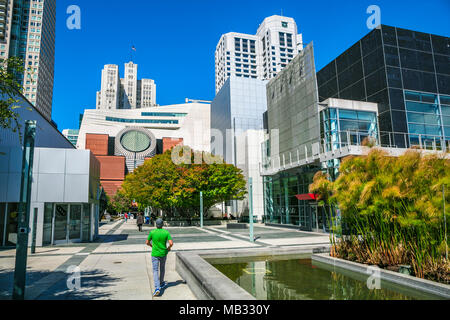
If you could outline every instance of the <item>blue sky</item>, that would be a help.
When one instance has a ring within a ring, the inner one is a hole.
[[[221,0],[158,0],[57,0],[55,79],[52,116],[60,130],[67,128],[77,128],[79,116],[86,109],[95,108],[96,91],[100,90],[101,70],[105,64],[118,64],[122,78],[124,70],[124,63],[129,61],[132,44],[137,48],[133,61],[139,65],[138,77],[155,79],[157,86],[157,103],[161,105],[183,103],[185,98],[212,100],[214,96],[214,51],[221,34],[229,32],[255,33],[259,25],[265,17],[276,14],[293,17],[296,21],[305,43],[314,42],[317,71],[369,32],[366,23],[369,16],[366,12],[367,7],[374,4],[381,8],[381,23],[394,26],[442,35],[450,36],[450,0],[376,1],[372,0],[332,1],[317,0],[271,1]],[[78,5],[81,10],[81,30],[69,30],[66,25],[68,5]]]

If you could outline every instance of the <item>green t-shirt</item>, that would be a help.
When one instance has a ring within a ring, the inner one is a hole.
[[[170,234],[167,230],[163,229],[156,229],[151,231],[148,237],[148,241],[152,241],[152,256],[155,257],[163,257],[167,256],[168,252],[167,247],[167,241],[172,239]]]

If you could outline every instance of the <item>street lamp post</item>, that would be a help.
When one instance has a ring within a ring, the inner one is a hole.
[[[253,201],[252,197],[253,185],[252,178],[249,178],[249,215],[250,233],[250,242],[254,242],[255,241],[254,237],[253,214]]]
[[[203,227],[203,193],[201,190],[200,195],[200,225],[202,229]]]
[[[18,214],[18,231],[16,249],[16,255],[13,292],[13,300],[24,300],[25,295],[26,275],[27,257],[29,230],[29,224],[31,200],[32,171],[33,167],[34,147],[36,128],[36,121],[25,121],[25,127],[24,144],[22,164],[22,172],[21,183],[20,200]]]

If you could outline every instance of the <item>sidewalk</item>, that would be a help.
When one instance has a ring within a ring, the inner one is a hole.
[[[259,225],[255,225],[255,235],[258,239],[254,244],[249,241],[248,230],[228,230],[222,226],[200,228],[196,227],[176,228],[168,228],[174,240],[174,246],[167,259],[165,280],[168,284],[167,288],[161,292],[161,296],[151,297],[154,290],[151,257],[151,248],[145,245],[145,241],[151,228],[145,225],[142,233],[138,231],[135,220],[119,221],[102,225],[99,230],[100,238],[96,243],[78,244],[63,246],[37,248],[37,254],[28,256],[26,299],[35,300],[175,300],[191,300],[196,298],[175,269],[176,251],[204,251],[220,249],[243,249],[269,247],[275,249],[284,246],[295,247],[309,244],[330,243],[327,235],[308,233]],[[15,250],[0,251],[0,300],[10,299],[14,274]],[[74,288],[77,274],[71,274],[69,268],[79,267],[80,277],[79,286]]]

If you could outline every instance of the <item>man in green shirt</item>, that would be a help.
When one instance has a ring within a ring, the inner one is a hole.
[[[146,242],[148,246],[152,247],[152,258],[153,274],[155,289],[153,296],[158,296],[162,288],[166,287],[166,283],[164,280],[166,259],[168,253],[171,249],[173,245],[173,242],[170,234],[167,230],[163,229],[163,219],[157,219],[156,223],[157,229],[151,231]],[[167,241],[170,244],[167,248]]]

